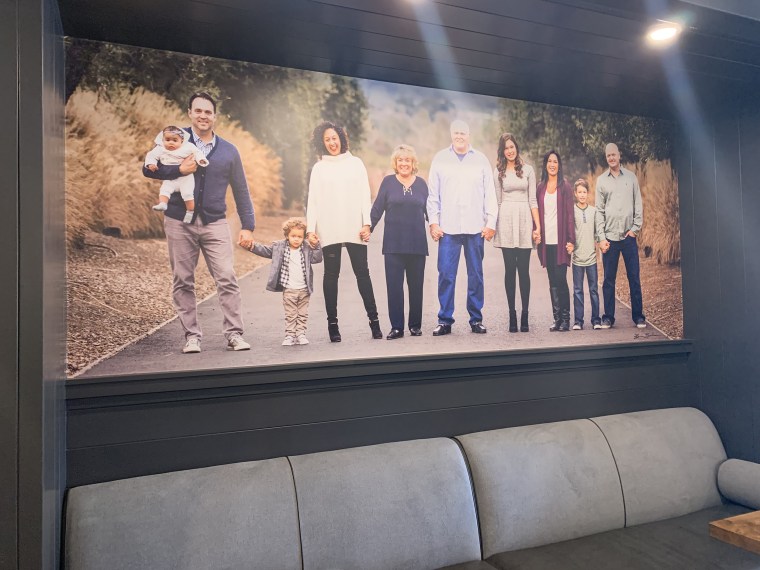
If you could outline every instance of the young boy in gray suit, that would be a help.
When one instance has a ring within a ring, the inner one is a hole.
[[[313,280],[312,265],[324,261],[320,244],[313,247],[305,243],[306,223],[300,218],[290,218],[282,226],[285,239],[273,242],[271,247],[254,243],[249,251],[259,256],[272,259],[271,266],[266,289],[273,292],[282,291],[286,325],[285,338],[282,343],[283,346],[305,345],[310,343],[305,335],[308,316],[308,307],[310,296],[313,291]]]

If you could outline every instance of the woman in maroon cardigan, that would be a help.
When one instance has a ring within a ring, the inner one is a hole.
[[[546,268],[548,273],[554,322],[549,331],[569,331],[570,297],[566,274],[571,262],[571,254],[574,248],[575,238],[573,189],[563,176],[560,154],[552,149],[544,156],[541,181],[538,185],[536,191],[539,212],[540,230],[535,230],[533,237],[537,244],[538,256],[542,266]]]

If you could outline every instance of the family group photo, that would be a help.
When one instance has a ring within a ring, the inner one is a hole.
[[[582,346],[679,338],[683,335],[677,178],[672,163],[673,125],[667,121],[418,87],[69,38],[67,42],[66,97],[67,368],[69,377],[95,377],[457,353]]]

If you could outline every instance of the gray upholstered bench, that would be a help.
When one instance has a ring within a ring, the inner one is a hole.
[[[576,568],[760,568],[760,557],[709,538],[707,522],[760,507],[760,465],[725,460],[725,451],[710,420],[695,409],[669,409],[490,431],[444,439],[418,440],[186,471],[86,486],[70,490],[67,501],[65,555],[68,570],[255,568],[260,569],[453,569],[460,570]],[[720,496],[718,482],[728,497],[747,506],[730,503]]]

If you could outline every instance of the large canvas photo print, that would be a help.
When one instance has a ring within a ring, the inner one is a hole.
[[[72,379],[414,356],[590,346],[683,337],[677,176],[673,164],[674,125],[662,120],[513,100],[97,42],[66,39],[66,126],[67,372]]]

